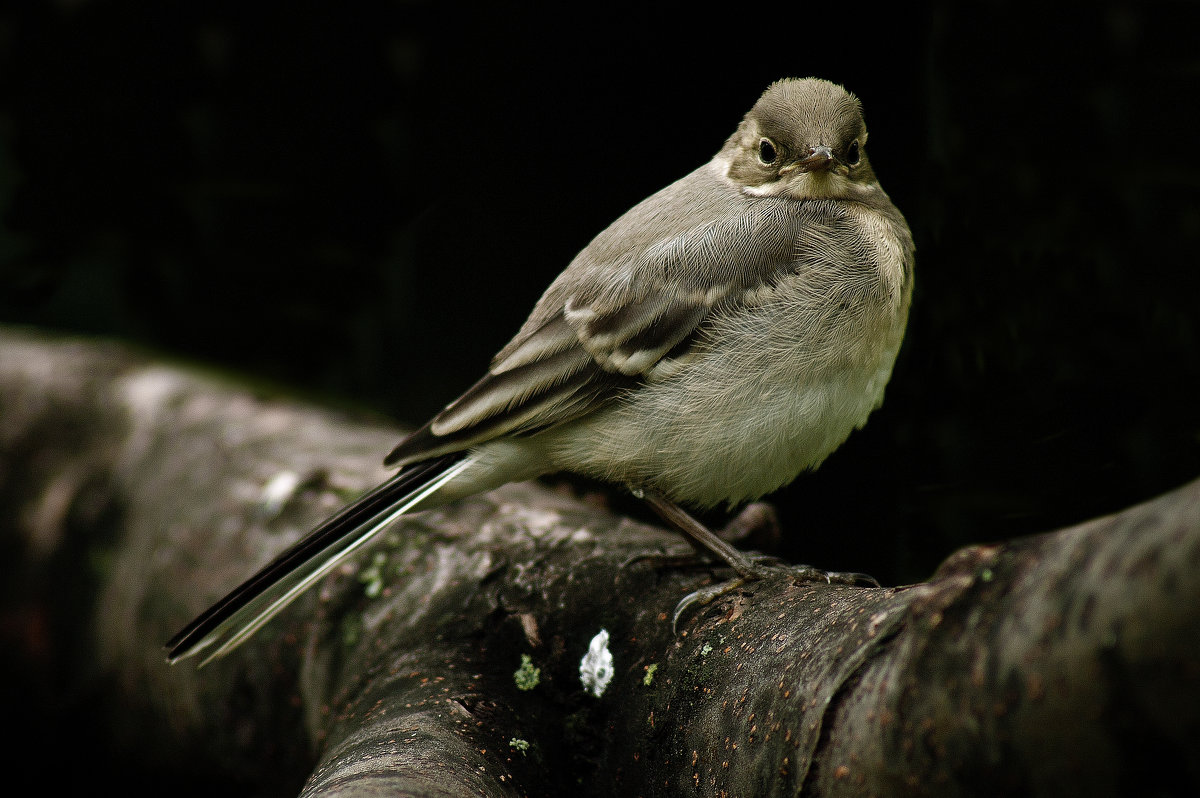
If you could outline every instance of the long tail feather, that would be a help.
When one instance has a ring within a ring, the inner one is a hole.
[[[174,663],[212,648],[200,665],[224,655],[242,643],[313,584],[390,523],[422,502],[464,470],[472,461],[460,452],[411,465],[332,516],[191,622],[166,644],[168,662]]]

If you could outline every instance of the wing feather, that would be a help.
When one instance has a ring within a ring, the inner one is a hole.
[[[487,374],[425,426],[396,447],[386,460],[390,464],[411,462],[468,448],[503,435],[531,434],[585,415],[647,380],[667,378],[701,340],[705,321],[716,308],[740,305],[774,283],[794,266],[796,235],[802,220],[795,203],[745,196],[719,178],[709,166],[699,170],[634,207],[584,249],[548,289],[517,336],[495,357]]]

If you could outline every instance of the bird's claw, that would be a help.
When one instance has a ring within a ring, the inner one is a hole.
[[[693,591],[678,602],[672,616],[672,634],[677,634],[677,625],[680,618],[688,609],[695,605],[705,606],[716,599],[741,587],[747,580],[741,576],[733,579]]]

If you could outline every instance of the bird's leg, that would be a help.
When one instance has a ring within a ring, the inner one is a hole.
[[[878,587],[878,581],[866,574],[843,572],[829,572],[806,565],[770,565],[746,555],[715,534],[675,503],[654,490],[635,491],[665,522],[689,537],[696,546],[707,551],[730,566],[738,574],[734,579],[695,591],[682,599],[677,605],[673,614],[672,627],[674,632],[678,620],[686,610],[695,605],[704,605],[739,588],[746,583],[773,575],[784,574],[797,581],[824,581],[828,583],[851,584],[867,583]]]
[[[731,567],[742,580],[760,579],[768,574],[767,570],[711,531],[700,522],[672,501],[654,491],[644,490],[641,497],[664,521],[690,538],[694,545],[710,553]]]
[[[631,492],[655,508],[657,514],[678,531],[684,531],[694,548],[694,553],[685,555],[674,555],[641,553],[633,556],[628,562],[652,560],[661,567],[683,567],[709,563],[711,554],[728,563],[725,556],[734,543],[743,543],[750,540],[757,540],[772,549],[780,537],[778,519],[773,508],[764,502],[754,502],[745,507],[720,530],[708,530],[705,525],[659,494],[647,501],[646,492],[630,485]],[[721,551],[715,551],[703,541],[695,542],[691,530],[697,530],[702,534],[712,534],[725,543]],[[749,561],[752,569],[765,562],[778,562],[778,558],[757,554],[743,554],[735,548],[734,553]]]

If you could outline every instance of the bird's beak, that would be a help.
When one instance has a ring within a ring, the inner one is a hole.
[[[835,163],[832,151],[829,146],[819,145],[810,149],[810,154],[796,163],[799,170],[803,172],[826,171],[831,171]]]

